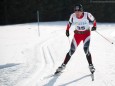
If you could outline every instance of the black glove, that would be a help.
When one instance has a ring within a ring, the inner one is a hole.
[[[91,30],[91,31],[95,31],[96,29],[97,28],[93,26]]]
[[[66,36],[69,37],[69,30],[66,30]]]

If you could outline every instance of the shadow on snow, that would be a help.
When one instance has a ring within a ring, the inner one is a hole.
[[[66,86],[73,83],[81,80],[90,76],[92,75],[90,74],[83,76],[77,79],[64,84],[58,86]],[[55,77],[54,77],[46,84],[42,86],[54,86],[54,85],[56,81],[59,76]]]
[[[20,64],[10,63],[9,64],[1,65],[0,64],[0,69],[2,69],[12,67]]]
[[[58,86],[66,86],[75,82],[77,82],[81,80],[90,76],[92,75],[90,74],[88,75],[86,75],[74,80],[64,84]]]
[[[54,85],[56,81],[59,76],[56,76],[52,78],[47,84],[43,85],[44,86],[54,86]]]

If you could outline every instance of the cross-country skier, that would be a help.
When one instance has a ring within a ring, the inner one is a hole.
[[[90,40],[90,32],[92,31],[95,31],[96,29],[96,21],[92,14],[88,12],[84,12],[83,9],[82,5],[81,4],[77,4],[79,5],[76,5],[74,9],[74,13],[72,13],[70,17],[69,22],[67,25],[66,34],[67,37],[69,37],[69,30],[73,22],[75,24],[75,28],[74,35],[71,45],[71,47],[69,51],[66,55],[65,59],[61,66],[59,67],[58,68],[55,73],[55,74],[59,73],[63,70],[65,69],[66,65],[75,51],[81,41],[83,41],[83,48],[86,55],[87,60],[89,65],[89,70],[90,68],[91,73],[95,72],[95,69],[92,62],[92,58],[91,54],[89,50]],[[92,26],[91,31],[90,30],[89,21],[92,21],[93,23],[93,28]]]

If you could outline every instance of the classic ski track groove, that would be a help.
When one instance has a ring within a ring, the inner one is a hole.
[[[47,68],[50,67],[51,67],[51,68],[50,72],[52,70],[55,65],[55,62],[53,58],[52,54],[50,50],[50,48],[48,44],[49,43],[55,39],[57,39],[61,37],[63,35],[61,34],[57,36],[52,37],[54,36],[52,36],[50,37],[41,43],[40,42],[41,46],[40,44],[40,49],[42,56],[42,65],[41,63],[42,66],[40,71],[36,74],[38,76],[34,76],[34,78],[30,80],[32,81],[28,81],[30,82],[26,85],[28,86],[36,86],[44,77],[45,76],[44,71],[47,71]],[[50,61],[50,62],[47,60],[46,52],[49,54],[50,58],[49,57]],[[31,85],[31,82],[35,82],[34,85],[33,84]],[[57,31],[61,31],[63,30],[59,30]],[[49,62],[50,64],[47,63]],[[56,31],[55,30],[55,32],[56,32]]]

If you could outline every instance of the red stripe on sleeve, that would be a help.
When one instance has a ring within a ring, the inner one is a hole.
[[[70,24],[68,22],[66,30],[69,30],[70,28]]]
[[[96,27],[97,23],[96,25],[96,21],[94,21],[93,26]]]

